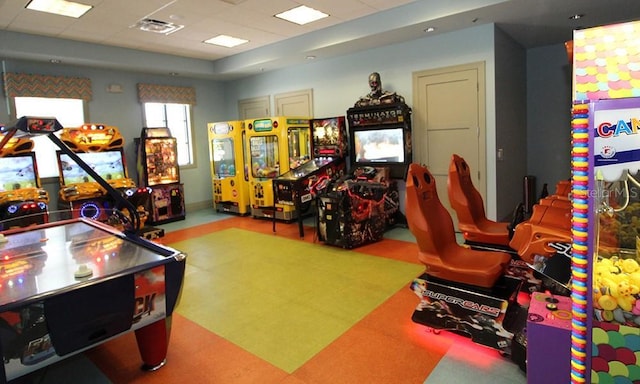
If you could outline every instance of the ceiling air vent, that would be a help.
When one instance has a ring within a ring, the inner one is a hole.
[[[132,28],[136,28],[145,31],[168,35],[181,29],[185,26],[179,25],[168,22],[152,19],[146,18],[142,19],[132,26]]]

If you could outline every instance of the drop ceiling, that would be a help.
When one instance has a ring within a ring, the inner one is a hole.
[[[493,22],[526,49],[569,41],[575,29],[640,19],[640,1],[634,0],[365,0],[115,0],[76,0],[94,7],[79,19],[24,9],[29,0],[0,0],[0,31],[52,38],[169,55],[212,62],[227,76],[248,74],[304,62],[309,57],[323,59],[352,52],[449,32]],[[303,26],[279,19],[273,15],[303,4],[329,14],[327,18]],[[149,32],[133,27],[144,18],[181,26],[170,34]],[[231,49],[202,43],[220,33],[250,41]],[[3,49],[4,42],[0,42],[0,57],[21,58],[17,49]],[[77,56],[67,54],[64,61],[81,63],[83,57],[80,51]],[[585,15],[580,20],[569,19],[574,14]],[[435,27],[435,32],[424,32],[429,27]]]

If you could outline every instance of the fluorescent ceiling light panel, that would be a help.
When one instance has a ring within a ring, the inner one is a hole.
[[[61,15],[75,18],[79,18],[92,8],[93,6],[65,0],[31,0],[26,7],[28,9]]]
[[[329,15],[315,9],[302,5],[300,6],[281,13],[274,15],[277,17],[297,24],[302,25],[324,18],[329,16]]]
[[[226,35],[219,35],[215,37],[204,41],[205,43],[217,45],[226,47],[231,48],[249,42],[247,40]]]

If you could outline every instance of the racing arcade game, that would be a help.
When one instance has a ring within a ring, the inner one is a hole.
[[[310,120],[310,125],[313,137],[312,144],[313,159],[277,177],[273,181],[274,194],[277,204],[292,205],[297,212],[309,212],[318,193],[324,189],[330,182],[344,174],[346,166],[345,159],[348,153],[347,133],[344,116]],[[300,237],[304,237],[303,220],[302,215],[298,215],[298,221]]]
[[[33,141],[27,137],[18,138],[14,137],[9,138],[4,135],[0,135],[1,141],[4,145],[0,151],[0,230],[16,227],[22,227],[34,224],[40,224],[48,222],[48,210],[49,196],[46,190],[42,189],[38,172],[35,154],[32,150],[34,146]]]
[[[153,128],[144,127],[141,132],[141,137],[136,139],[137,149],[137,157],[138,183],[142,186],[149,187],[151,191],[149,224],[159,224],[185,219],[184,188],[180,181],[177,151],[177,139],[171,136],[170,129],[165,127]]]
[[[60,140],[95,171],[104,180],[127,199],[136,209],[141,221],[141,230],[145,237],[155,238],[163,236],[163,230],[145,226],[148,217],[147,208],[150,196],[150,189],[136,186],[133,180],[129,178],[123,149],[124,141],[117,127],[100,124],[85,124],[80,127],[74,128],[64,128],[61,133]],[[65,209],[69,209],[72,218],[80,217],[100,221],[116,226],[120,225],[120,219],[115,208],[116,202],[98,182],[90,175],[72,158],[59,149],[56,154],[58,163],[60,188],[59,193],[59,205]]]
[[[435,330],[447,330],[469,337],[475,342],[495,349],[504,355],[511,355],[514,337],[522,332],[526,324],[527,311],[516,301],[523,281],[505,273],[512,257],[508,253],[473,249],[459,244],[456,239],[452,218],[438,198],[435,179],[426,167],[411,163],[407,178],[406,203],[407,220],[410,230],[415,237],[419,248],[418,258],[425,266],[425,272],[413,281],[410,288],[421,299],[412,316],[413,321]]]
[[[214,204],[216,211],[244,215],[250,214],[248,170],[245,146],[246,146],[244,121],[229,121],[225,122],[208,123],[208,132],[210,160]]]

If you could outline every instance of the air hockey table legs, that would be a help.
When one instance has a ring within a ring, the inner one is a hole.
[[[142,370],[149,371],[154,371],[165,365],[171,326],[171,318],[167,317],[135,330],[135,334],[139,350],[143,363]]]

